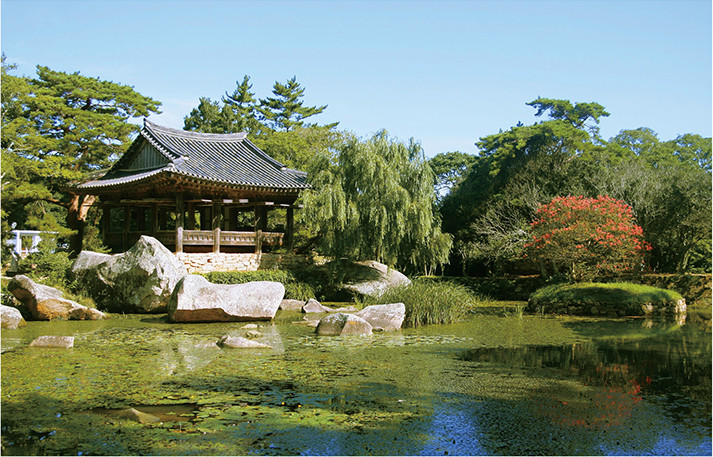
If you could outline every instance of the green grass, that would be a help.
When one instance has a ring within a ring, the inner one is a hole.
[[[575,284],[558,284],[545,287],[538,290],[532,294],[531,298],[542,302],[576,304],[582,304],[598,302],[605,303],[637,304],[670,302],[679,300],[683,297],[675,291],[637,284],[625,283],[579,283]]]
[[[365,305],[373,304],[404,303],[406,311],[403,327],[417,327],[421,325],[444,324],[458,321],[477,306],[482,299],[467,288],[461,285],[447,282],[436,282],[424,280],[416,280],[410,285],[390,288],[380,295],[375,297],[369,297],[364,300]]]

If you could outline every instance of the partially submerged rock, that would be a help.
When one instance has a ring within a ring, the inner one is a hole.
[[[34,319],[41,320],[99,320],[107,318],[105,314],[95,309],[86,307],[64,297],[63,292],[51,287],[36,283],[26,276],[18,275],[11,280],[7,288],[16,298],[28,307]]]
[[[243,349],[256,348],[265,348],[272,349],[272,346],[271,346],[254,341],[247,338],[231,336],[225,336],[221,337],[217,344],[222,347],[231,348]]]
[[[370,323],[374,330],[379,331],[394,331],[400,329],[405,317],[405,305],[402,303],[393,303],[395,304],[374,305],[368,306],[355,314]]]
[[[325,307],[319,302],[315,299],[309,299],[300,310],[304,313],[321,313],[328,312],[329,308]]]
[[[74,278],[84,284],[85,288],[99,306],[120,312],[159,313],[165,312],[172,293],[177,283],[188,274],[186,267],[175,255],[156,239],[148,236],[141,236],[138,242],[125,253],[113,255],[100,254],[86,251],[82,251],[73,265],[72,272]]]
[[[303,313],[335,313],[339,312],[348,313],[354,313],[358,311],[357,307],[351,306],[343,307],[335,309],[336,308],[327,307],[318,302],[316,299],[310,299],[301,309]]]
[[[29,347],[56,348],[61,348],[68,349],[73,347],[74,341],[74,337],[62,336],[41,336],[33,340]]]
[[[242,284],[213,284],[207,281],[203,276],[195,275],[188,275],[178,283],[170,299],[168,307],[168,317],[171,322],[221,322],[267,320],[273,319],[284,296],[285,288],[280,282],[259,281]]]
[[[115,414],[118,417],[125,419],[131,420],[143,424],[147,424],[160,422],[160,418],[156,416],[140,411],[134,408],[128,408],[128,409],[120,411]]]
[[[281,302],[279,309],[281,310],[290,311],[301,310],[305,303],[303,300],[283,299]]]
[[[10,306],[0,305],[1,325],[1,329],[15,329],[20,328],[26,326],[26,322],[22,316],[19,310]]]
[[[372,326],[362,318],[352,314],[340,313],[335,313],[327,316],[321,319],[316,328],[316,334],[323,336],[356,335],[372,335]]]

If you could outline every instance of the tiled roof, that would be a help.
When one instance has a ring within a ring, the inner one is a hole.
[[[92,189],[118,186],[136,182],[164,172],[177,174],[217,183],[245,187],[299,191],[310,187],[306,179],[306,173],[288,168],[269,156],[248,140],[246,133],[228,134],[210,134],[185,131],[160,126],[145,120],[140,135],[128,150],[103,177],[79,185],[79,189]],[[128,170],[129,166],[141,149],[146,141],[168,159],[167,164],[150,170]]]

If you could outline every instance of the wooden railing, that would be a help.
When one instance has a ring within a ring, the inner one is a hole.
[[[231,231],[220,231],[220,246],[257,246],[259,232],[261,245],[282,245],[285,234],[278,232]],[[183,230],[183,246],[214,246],[215,240],[215,231],[211,230]],[[173,231],[160,231],[153,236],[166,246],[175,246],[176,242],[176,233]],[[105,236],[105,242],[108,246],[117,248],[122,246],[124,238],[124,234],[120,232],[111,232]],[[143,233],[139,232],[127,232],[127,248],[133,246],[138,240]]]

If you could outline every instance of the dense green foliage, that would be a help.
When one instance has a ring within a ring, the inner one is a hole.
[[[435,189],[438,196],[442,196],[447,191],[459,184],[469,173],[473,164],[475,163],[476,157],[456,150],[455,152],[441,153],[434,156],[428,162],[435,175]]]
[[[16,67],[6,63],[3,55],[2,66],[2,212],[3,234],[9,230],[9,224],[16,222],[18,229],[37,229],[57,232],[61,238],[71,234],[69,250],[77,254],[82,247],[81,240],[88,209],[94,200],[93,196],[78,196],[67,189],[67,185],[103,168],[107,167],[118,158],[131,141],[131,136],[139,128],[127,122],[131,118],[157,113],[160,102],[141,95],[128,86],[81,75],[77,72],[69,74],[38,65],[36,78],[12,76],[8,73]]]
[[[634,305],[652,303],[660,303],[676,301],[682,299],[681,295],[674,291],[639,284],[621,283],[580,283],[576,284],[557,284],[544,287],[532,294],[531,298],[542,302],[575,304],[584,303],[618,303]]]
[[[313,287],[308,283],[298,280],[292,272],[280,270],[259,270],[242,272],[238,271],[224,272],[211,272],[202,275],[210,282],[216,284],[242,284],[254,281],[269,281],[282,283],[285,288],[285,299],[303,300],[305,301],[316,296]]]
[[[671,141],[661,142],[650,129],[623,130],[608,142],[600,138],[597,124],[601,118],[609,115],[601,105],[540,98],[528,104],[537,109],[537,115],[548,115],[550,119],[528,126],[519,124],[509,130],[485,137],[475,144],[481,149],[469,174],[446,195],[440,207],[444,231],[454,235],[454,251],[451,264],[460,264],[463,273],[476,268],[476,273],[537,272],[540,266],[522,259],[524,245],[530,241],[530,226],[539,207],[557,197],[580,195],[593,198],[604,194],[631,205],[637,225],[642,226],[645,239],[652,247],[645,261],[654,272],[711,272],[711,139],[692,134],[682,135]]]
[[[63,251],[55,252],[57,246],[55,240],[51,239],[41,242],[38,246],[38,252],[32,253],[18,262],[18,273],[25,275],[37,282],[54,287],[64,289],[69,285],[68,280],[68,274],[72,265],[72,261],[69,257],[68,253]]]
[[[304,195],[306,220],[318,235],[320,252],[336,258],[344,257],[354,260],[375,260],[402,269],[411,268],[430,271],[446,262],[451,243],[450,236],[441,232],[439,219],[434,210],[433,174],[418,143],[412,140],[407,144],[391,139],[386,131],[382,131],[363,142],[350,135],[335,151],[328,151],[316,157],[311,163],[308,176],[315,189]]]
[[[386,289],[381,295],[365,298],[365,304],[404,303],[406,310],[406,315],[403,323],[403,327],[417,327],[423,325],[443,324],[455,322],[461,319],[476,306],[481,299],[464,286],[450,282],[437,282],[426,280],[417,280],[410,284]]]

